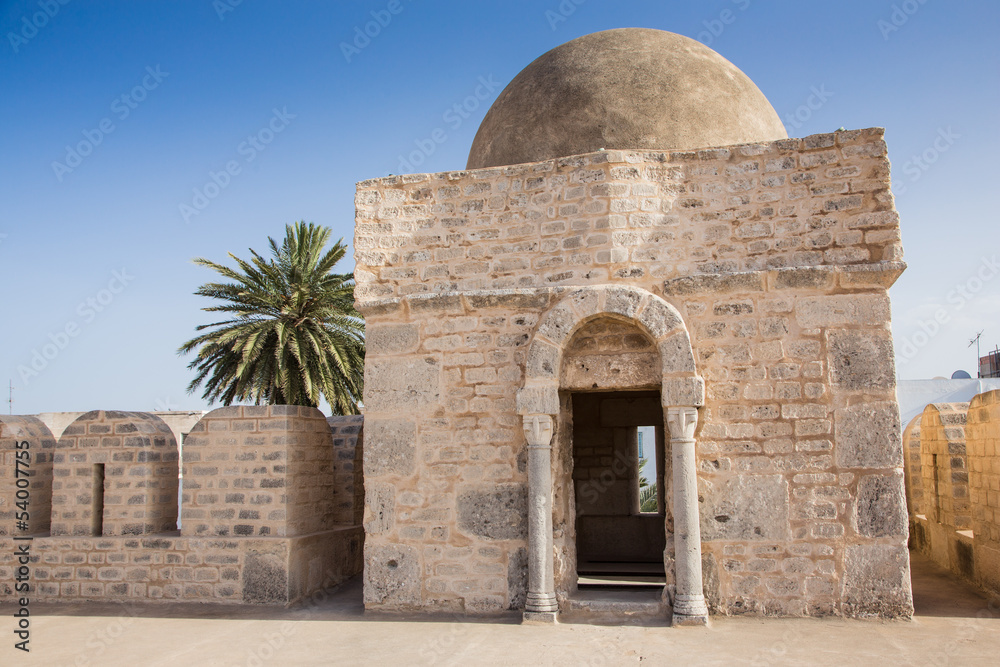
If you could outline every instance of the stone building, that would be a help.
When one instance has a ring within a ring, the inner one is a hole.
[[[887,290],[905,269],[882,129],[851,130],[790,139],[763,94],[742,72],[707,47],[684,37],[653,30],[619,29],[586,36],[557,47],[528,66],[501,93],[479,128],[465,171],[395,176],[359,182],[356,199],[356,299],[367,326],[365,397],[365,604],[368,609],[489,613],[523,608],[525,619],[551,621],[559,614],[594,608],[580,587],[584,577],[637,567],[662,578],[662,597],[643,609],[679,623],[702,623],[710,613],[907,617],[912,612],[901,440]],[[656,427],[657,512],[637,511],[636,427]],[[604,605],[613,614],[637,607]]]
[[[531,622],[581,614],[669,619],[675,624],[704,624],[710,614],[905,616],[912,614],[903,452],[886,291],[905,269],[882,129],[862,129],[789,139],[768,100],[740,70],[700,43],[659,30],[625,29],[587,35],[546,53],[522,71],[500,95],[478,130],[465,171],[393,176],[357,184],[356,303],[366,319],[365,417],[325,418],[315,409],[284,406],[227,407],[204,414],[187,435],[182,457],[181,530],[170,524],[177,504],[177,445],[169,427],[155,415],[98,411],[79,416],[57,439],[38,418],[0,416],[0,598],[14,597],[15,540],[31,536],[33,596],[48,599],[146,599],[288,604],[364,570],[364,602],[368,610],[493,614],[516,610]],[[920,472],[935,429],[927,421],[907,448],[911,498],[927,506],[935,477]],[[973,465],[968,492],[989,505],[969,515],[973,526],[997,516],[992,469]],[[32,522],[12,532],[20,483],[32,487]],[[985,446],[995,453],[995,401],[976,408]],[[652,585],[652,596],[616,589],[598,600],[590,594],[595,583]],[[32,479],[20,482],[7,475],[23,448],[32,451]],[[988,528],[979,561],[996,563],[996,531]],[[639,457],[639,432],[651,435]]]

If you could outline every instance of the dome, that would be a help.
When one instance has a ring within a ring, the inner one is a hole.
[[[788,137],[783,125],[765,96],[743,72],[710,48],[690,38],[657,29],[624,28],[594,33],[572,40],[545,53],[523,69],[499,95],[479,127],[469,155],[467,169],[525,163],[607,149],[682,150],[775,140]]]

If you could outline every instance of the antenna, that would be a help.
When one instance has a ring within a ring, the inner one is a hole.
[[[12,380],[9,380],[9,397],[8,401],[9,405],[9,414],[12,414],[13,396],[13,387]]]
[[[970,339],[969,344],[970,348],[974,343],[977,348],[976,366],[977,368],[977,377],[982,377],[981,371],[980,356],[980,341],[982,334],[985,330],[981,330],[974,338]]]

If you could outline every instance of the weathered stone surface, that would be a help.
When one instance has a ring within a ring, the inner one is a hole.
[[[866,294],[834,295],[799,299],[796,304],[796,320],[801,327],[810,329],[815,328],[840,326],[856,324],[879,325],[889,321],[890,317],[890,308],[888,294]]]
[[[876,402],[859,404],[848,408],[842,408],[835,411],[835,444],[837,464],[846,468],[899,468],[902,464],[902,447],[898,404],[891,402]]]
[[[855,518],[857,532],[862,536],[875,538],[884,537],[905,536],[907,529],[907,518],[902,475],[897,473],[890,475],[870,475],[862,477],[858,483]]]
[[[540,340],[534,340],[529,350],[528,355],[526,372],[529,377],[541,379],[553,379],[558,378],[560,357],[560,348]]]
[[[688,406],[699,407],[704,404],[705,396],[705,387],[704,380],[700,377],[664,377],[661,386],[661,399],[665,407],[678,406]]]
[[[753,271],[718,275],[712,274],[692,276],[685,276],[666,280],[663,285],[664,293],[671,296],[698,295],[709,293],[748,292],[763,292],[766,284],[766,272],[760,271]]]
[[[847,545],[845,556],[845,570],[843,584],[844,611],[847,616],[861,617],[870,616],[889,617],[908,616],[912,614],[912,596],[910,584],[909,553],[905,546],[878,544]]]
[[[828,352],[831,380],[836,386],[852,391],[890,389],[895,388],[895,370],[891,338],[887,332],[829,331],[827,339]]]
[[[660,339],[675,328],[682,326],[683,322],[675,309],[661,299],[653,297],[649,299],[646,305],[638,317],[638,321],[643,324],[655,339]]]
[[[527,385],[518,390],[516,396],[516,408],[518,414],[545,414],[554,415],[558,413],[560,409],[558,391],[558,384],[537,384]]]
[[[366,495],[365,501],[366,507],[366,515],[364,527],[367,534],[380,534],[392,530],[394,524],[395,506],[395,491],[393,486],[389,484],[370,481],[365,489]]]
[[[627,389],[655,388],[659,385],[661,377],[659,355],[655,352],[637,353],[633,352],[614,355],[567,355],[564,361],[562,385],[565,390]]]
[[[685,332],[678,332],[668,337],[659,344],[660,359],[664,373],[694,373],[696,369],[693,353],[689,337]]]
[[[508,602],[508,608],[512,610],[519,610],[524,609],[528,585],[528,569],[527,550],[523,547],[519,547],[516,551],[509,552],[508,559],[507,580]]]
[[[467,533],[492,540],[524,539],[527,533],[527,495],[525,487],[521,484],[502,484],[493,489],[468,489],[459,493],[456,506],[459,529]]]
[[[364,586],[363,598],[366,605],[375,604],[388,609],[411,607],[420,604],[420,567],[418,551],[413,547],[405,545],[381,545],[369,544],[366,540],[365,549]]]
[[[415,463],[416,441],[416,427],[414,422],[403,419],[372,419],[367,420],[366,428],[364,458],[364,469],[366,476],[375,477],[388,474],[407,475],[413,472]]]
[[[441,373],[440,362],[432,357],[404,357],[402,358],[378,358],[366,363],[364,401],[366,407],[373,412],[421,408],[438,402],[440,395],[440,379]]]
[[[367,354],[389,354],[411,352],[419,347],[418,328],[416,324],[406,324],[388,325],[366,325],[365,335],[366,349]]]
[[[787,539],[789,532],[789,500],[788,483],[783,477],[776,475],[760,475],[744,474],[729,480],[720,486],[706,484],[701,490],[700,513],[701,534],[703,540],[747,540],[751,541]]]
[[[578,317],[570,302],[564,300],[545,314],[538,326],[538,333],[544,336],[556,344],[561,344],[569,335],[577,323]]]
[[[275,604],[288,602],[287,566],[279,555],[270,553],[251,552],[246,555],[242,574],[243,596],[243,602],[262,604]]]

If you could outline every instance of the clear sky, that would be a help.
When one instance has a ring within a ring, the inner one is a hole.
[[[284,224],[301,218],[334,228],[334,236],[352,240],[354,182],[408,170],[432,172],[463,168],[478,123],[501,88],[538,55],[577,36],[614,27],[650,27],[676,32],[704,41],[748,74],[769,98],[792,136],[875,126],[886,126],[908,269],[891,291],[900,378],[913,379],[976,370],[968,339],[983,329],[983,350],[1000,343],[1000,233],[995,201],[1000,149],[1000,4],[994,0],[658,1],[555,0],[310,2],[17,0],[0,3],[0,283],[3,311],[0,351],[3,382],[14,381],[14,413],[103,409],[204,409],[205,402],[184,390],[192,375],[175,351],[209,316],[192,292],[214,274],[189,262],[196,255],[220,261],[282,235]]]

